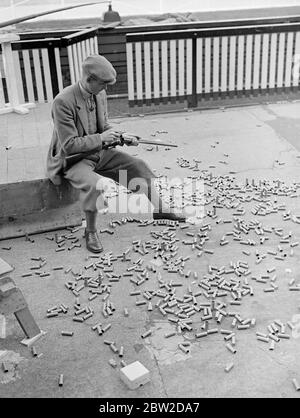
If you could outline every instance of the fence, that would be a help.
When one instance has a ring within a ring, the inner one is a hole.
[[[240,26],[164,32],[158,31],[150,33],[146,32],[128,34],[126,40],[128,84],[128,94],[130,106],[137,105],[187,100],[188,105],[197,106],[199,100],[207,100],[229,96],[263,94],[275,91],[299,89],[300,37],[300,22],[286,24],[275,24]]]
[[[200,22],[168,24],[159,27],[159,31],[154,31],[155,27],[119,27],[108,29],[97,27],[78,32],[62,30],[45,33],[28,33],[20,34],[21,40],[11,42],[19,102],[51,102],[54,96],[64,87],[78,80],[82,61],[87,54],[100,52],[112,62],[118,72],[118,82],[108,88],[108,94],[127,96],[131,105],[170,103],[181,103],[190,106],[196,106],[199,102],[226,97],[261,95],[272,92],[285,91],[299,91],[299,78],[296,71],[300,61],[294,62],[295,57],[300,57],[299,42],[300,16],[283,16],[274,18]],[[0,108],[8,105],[7,77],[3,57],[3,52],[0,47]]]
[[[36,102],[40,103],[51,102],[54,96],[67,85],[75,82],[79,79],[81,63],[87,55],[98,52],[97,29],[93,28],[59,38],[51,38],[32,40],[25,40],[15,41],[11,43],[12,52],[15,75],[15,80],[16,92],[20,103]],[[9,91],[7,87],[9,76],[9,69],[7,59],[4,54],[4,48],[2,48],[0,58],[0,108],[6,105],[10,102]],[[66,58],[68,61],[67,66],[68,70],[66,74],[63,70]]]

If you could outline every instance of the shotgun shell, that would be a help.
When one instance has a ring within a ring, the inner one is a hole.
[[[261,336],[257,336],[257,340],[262,341],[268,343],[269,342],[269,338],[266,338]]]
[[[229,363],[231,364],[226,365],[225,370],[224,368],[225,372],[229,373],[232,369],[234,367],[234,363]]]
[[[179,349],[185,353],[186,354],[190,353],[189,352],[189,348],[186,347],[181,344],[178,344]]]
[[[62,385],[63,387],[64,379],[64,375],[62,374],[60,374],[59,379],[58,385],[61,387]]]
[[[292,381],[294,386],[297,392],[298,391],[300,390],[300,386],[299,383],[295,377]]]
[[[120,363],[122,367],[126,367],[127,365],[127,363],[123,360],[121,360]]]
[[[165,333],[165,338],[168,338],[176,335],[176,333],[177,332],[173,331],[171,332],[170,332],[166,334]]]
[[[150,331],[149,329],[148,331],[141,335],[141,336],[143,339],[151,335],[152,333],[151,329]]]
[[[281,333],[279,333],[277,334],[278,338],[285,339],[290,339],[290,336],[287,334]]]
[[[37,356],[37,352],[35,346],[32,346],[31,350],[33,357],[36,357]]]
[[[74,334],[74,332],[72,331],[61,331],[61,335],[64,336],[73,336]]]
[[[80,323],[84,322],[84,321],[83,317],[76,317],[76,316],[71,319],[75,322],[82,322]]]
[[[275,348],[275,342],[276,341],[272,340],[269,347],[269,350],[274,350]]]
[[[122,345],[119,350],[119,357],[123,357],[124,353],[124,348]]]
[[[110,344],[110,346],[111,350],[115,353],[119,352],[118,351],[117,347],[113,344],[115,343]]]
[[[110,323],[108,324],[103,328],[102,329],[103,332],[105,332],[109,329],[111,328],[111,324]]]
[[[196,338],[200,338],[204,337],[208,335],[208,332],[205,331],[205,332],[196,333],[195,336]]]
[[[235,354],[236,353],[236,349],[229,343],[228,344],[227,342],[226,347],[231,353]]]

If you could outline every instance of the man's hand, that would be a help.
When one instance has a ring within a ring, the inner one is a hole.
[[[116,142],[116,141],[120,140],[120,133],[112,129],[111,129],[104,131],[101,135],[102,140],[102,144],[106,146]]]
[[[124,141],[127,146],[137,146],[139,145],[139,141],[138,137],[131,134],[123,133],[123,135]]]
[[[126,139],[126,145],[131,146],[138,146],[139,144],[139,142],[137,138],[134,137],[132,138],[128,141]]]

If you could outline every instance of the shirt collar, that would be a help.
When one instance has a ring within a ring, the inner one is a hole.
[[[92,93],[89,93],[82,85],[80,81],[79,82],[79,86],[83,97],[86,101],[88,98],[92,98],[93,94],[92,96]]]

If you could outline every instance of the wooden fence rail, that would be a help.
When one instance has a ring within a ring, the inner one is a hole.
[[[284,89],[299,89],[300,35],[300,24],[297,23],[205,29],[165,32],[157,31],[151,33],[147,32],[128,34],[126,40],[129,105],[137,105],[186,100],[190,106],[197,106],[198,100],[209,100],[213,98],[236,95],[250,95]]]

